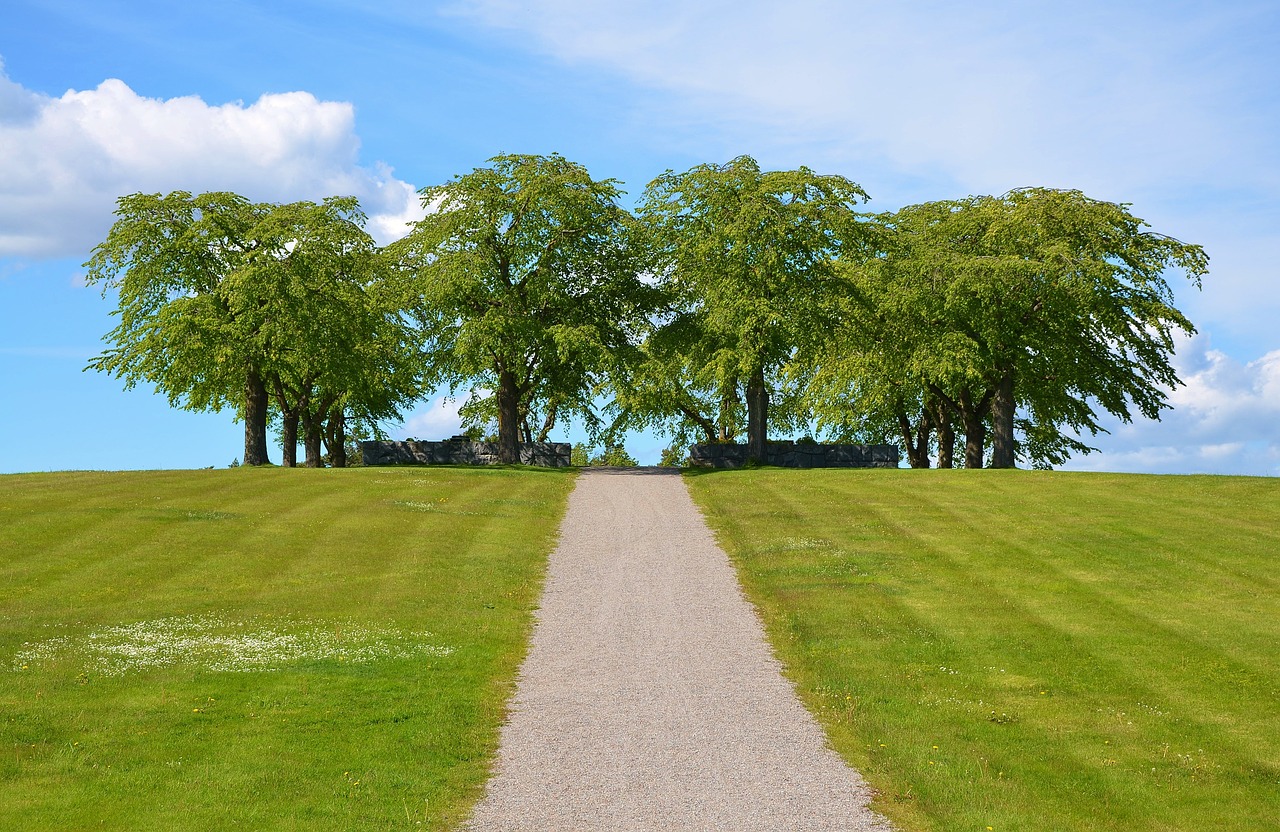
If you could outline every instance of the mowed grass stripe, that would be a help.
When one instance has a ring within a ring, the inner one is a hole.
[[[1166,713],[1171,707],[1184,715],[1179,720],[1178,739],[1200,746],[1212,743],[1243,764],[1246,759],[1231,752],[1255,739],[1252,733],[1258,718],[1264,717],[1272,700],[1267,695],[1275,682],[1255,675],[1252,667],[1224,659],[1218,651],[1185,637],[1184,632],[1164,626],[1131,607],[1113,603],[1105,590],[1056,579],[1001,591],[988,582],[974,587],[981,597],[997,597],[1003,602],[1002,631],[984,647],[991,651],[1015,649],[1044,667],[1065,656],[1112,680],[1112,693],[1124,695],[1153,713]],[[1201,720],[1197,705],[1215,693],[1222,680],[1203,671],[1214,666],[1229,669],[1233,685],[1243,694],[1238,701],[1226,700],[1210,721]],[[1058,677],[1052,696],[1088,696],[1087,678]],[[944,608],[936,604],[932,610],[960,620],[972,620],[984,611],[979,607],[952,606]],[[1038,590],[1049,596],[1033,610],[1013,600]],[[959,646],[979,635],[968,631],[948,632],[948,642]],[[958,582],[974,564],[970,559],[948,575],[940,569],[938,573]],[[1045,575],[1056,571],[1042,561]],[[1022,551],[1019,555],[1033,558],[1033,553]],[[958,655],[949,660],[958,665]]]
[[[1254,700],[1274,687],[1274,680],[1257,674],[1253,665],[1234,658],[1236,644],[1216,637],[1222,635],[1187,625],[1179,614],[1171,617],[1169,606],[1156,606],[1139,594],[1123,598],[1099,580],[1083,581],[1059,564],[1053,553],[1040,547],[1010,543],[994,565],[995,552],[972,552],[950,540],[932,542],[936,555],[934,576],[945,576],[950,586],[969,584],[973,599],[999,597],[1006,606],[1019,606],[1017,599],[1035,599],[1035,608],[1021,607],[1029,638],[1050,630],[1071,651],[1087,651],[1092,644],[1106,644],[1108,655],[1096,657],[1100,661],[1122,656],[1126,659],[1112,668],[1117,675],[1158,675],[1163,688],[1174,693],[1188,689],[1196,702],[1220,682],[1202,671],[1213,666],[1231,675],[1231,681],[1255,694],[1240,699],[1250,717],[1257,715]],[[1133,568],[1157,577],[1166,569],[1173,570],[1164,558],[1146,559],[1138,552],[1131,555]],[[1207,591],[1207,602],[1221,605],[1221,615],[1228,620],[1244,607],[1227,605],[1240,600],[1231,593]],[[958,621],[974,620],[980,607],[955,610]],[[1224,631],[1233,635],[1242,631],[1231,626]]]
[[[746,590],[761,609],[771,638],[807,703],[824,723],[833,744],[881,790],[877,805],[906,829],[1056,829],[1141,830],[1273,828],[1280,815],[1280,597],[1275,590],[1280,554],[1280,482],[1263,479],[970,471],[757,471],[701,473],[687,480],[737,565]]]
[[[0,829],[326,829],[453,828],[480,792],[532,619],[545,565],[572,485],[572,472],[419,468],[41,474],[0,478],[0,696]],[[202,665],[199,656],[116,675],[95,668],[93,638],[111,640],[109,626],[175,620],[197,620],[229,637],[321,638],[350,651],[299,658],[260,672],[221,672]],[[10,663],[29,643],[55,638],[69,643],[22,669]],[[360,658],[388,638],[411,652]]]
[[[1119,546],[1090,534],[1084,544],[1059,542],[1048,547],[1039,541],[1008,541],[998,555],[992,542],[976,554],[953,541],[934,540],[937,553],[956,562],[956,575],[983,574],[990,587],[1008,586],[1020,597],[1035,597],[1043,622],[1082,639],[1082,644],[1106,642],[1112,654],[1128,657],[1124,665],[1139,672],[1155,667],[1163,680],[1172,671],[1178,674],[1177,684],[1163,686],[1174,692],[1190,690],[1197,700],[1222,682],[1221,675],[1250,694],[1238,699],[1247,719],[1257,716],[1257,701],[1275,711],[1276,701],[1264,695],[1274,689],[1275,680],[1255,671],[1262,661],[1275,658],[1275,633],[1255,626],[1264,593],[1254,589],[1256,575],[1222,568],[1220,560],[1212,571],[1182,569],[1185,562],[1213,562],[1187,550],[1204,537],[1177,520],[1185,518],[1185,505],[1164,534],[1128,528],[1108,532]],[[1107,572],[1082,581],[1080,562],[1092,563],[1096,553],[1110,552]],[[1215,627],[1202,627],[1204,610],[1212,608]],[[1270,530],[1263,528],[1253,546],[1266,545]],[[1136,514],[1151,508],[1148,504],[1129,507]],[[1195,585],[1193,594],[1180,590]],[[1125,591],[1116,592],[1115,585],[1125,585]],[[952,528],[960,524],[953,516]]]

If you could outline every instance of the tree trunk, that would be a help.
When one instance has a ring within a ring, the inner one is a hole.
[[[930,383],[927,388],[936,401],[941,415],[944,409],[960,418],[965,435],[965,468],[983,468],[986,434],[986,417],[990,408],[994,391],[988,390],[978,402],[974,402],[970,389],[962,389],[957,398],[951,398],[942,388]],[[944,453],[949,454],[954,445],[953,427],[949,415],[945,415],[940,421],[940,457]],[[951,466],[948,458],[946,468]]]
[[[519,436],[520,424],[519,403],[520,395],[515,374],[507,370],[501,370],[499,374],[499,383],[497,393],[499,428],[498,434],[499,442],[499,456],[502,462],[510,464],[520,463]]]
[[[717,440],[717,432],[716,425],[704,416],[685,403],[679,403],[677,406],[681,413],[688,419],[696,424],[703,432],[706,443],[715,443]]]
[[[335,407],[330,413],[327,426],[326,440],[331,466],[335,468],[343,468],[347,467],[345,419],[344,407]]]
[[[305,459],[304,466],[310,468],[322,467],[321,439],[323,428],[321,412],[314,404],[301,409],[301,421]]]
[[[992,468],[1016,468],[1016,460],[1014,438],[1014,421],[1016,406],[1014,395],[1014,374],[1011,368],[1005,371],[1000,380],[996,389],[992,405]]]
[[[922,408],[916,436],[916,457],[919,462],[911,467],[926,469],[930,467],[931,462],[929,453],[933,428],[930,416],[927,409]]]
[[[289,396],[279,376],[275,375],[273,379],[273,389],[277,405],[282,415],[282,467],[296,467],[300,415],[308,406],[312,386],[310,382],[303,382],[298,391],[296,400],[290,405]]]
[[[955,444],[955,433],[951,418],[951,413],[944,403],[940,401],[934,401],[934,420],[937,427],[938,443],[938,459],[937,468],[942,469],[952,469],[954,464],[953,459]]]
[[[753,459],[760,463],[766,463],[767,443],[767,423],[769,400],[769,393],[765,381],[763,368],[759,367],[753,371],[747,387],[748,425],[747,455],[749,459]]]
[[[321,421],[317,416],[303,417],[304,433],[305,467],[312,468],[318,468],[323,467],[322,454],[322,428]]]
[[[735,436],[735,430],[731,422],[734,406],[738,403],[737,394],[737,380],[735,379],[726,385],[722,393],[718,418],[718,442],[728,442],[733,440]]]
[[[911,468],[915,469],[930,468],[929,449],[932,426],[930,414],[927,407],[922,409],[919,422],[913,426],[903,403],[899,401],[897,407],[897,417],[902,439],[907,452],[908,461]]]
[[[298,438],[299,414],[295,411],[283,411],[282,444],[282,467],[296,467],[296,461]]]
[[[961,393],[961,413],[965,435],[965,467],[973,469],[982,468],[984,462],[986,430],[985,419],[985,408],[975,407],[970,395],[967,390]]]
[[[556,424],[558,409],[558,403],[554,400],[548,404],[548,410],[540,430],[537,437],[538,442],[547,442],[549,434]]]
[[[246,378],[244,420],[245,430],[244,464],[254,466],[270,464],[267,449],[267,432],[268,394],[262,377],[254,370],[250,370]]]

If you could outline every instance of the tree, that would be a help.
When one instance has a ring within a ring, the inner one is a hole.
[[[715,367],[715,384],[700,384],[722,399],[745,382],[748,444],[752,458],[764,460],[772,394],[787,377],[794,383],[803,366],[793,361],[797,350],[830,323],[834,259],[839,256],[854,257],[863,237],[854,207],[867,196],[858,185],[840,176],[820,176],[807,169],[763,172],[753,158],[741,156],[724,165],[699,165],[682,174],[668,172],[649,183],[640,210],[656,255],[659,282],[674,300],[671,325],[699,337],[674,354],[688,356],[697,344],[713,345],[713,355],[700,366]],[[679,372],[670,378],[679,387]],[[777,416],[796,416],[783,409]]]
[[[363,227],[364,216],[353,198],[333,198],[320,204],[305,202],[276,206],[268,214],[273,238],[283,242],[273,258],[258,258],[261,283],[259,292],[267,314],[261,337],[268,350],[269,386],[282,418],[283,465],[294,466],[299,424],[309,467],[322,465],[321,445],[327,446],[332,465],[345,467],[347,421],[354,420],[375,427],[381,420],[398,418],[401,409],[420,395],[420,368],[415,350],[416,334],[403,319],[386,279],[386,262]]]
[[[912,468],[929,468],[931,452],[937,451],[938,468],[952,468],[955,434],[951,412],[928,386],[939,381],[930,363],[936,355],[917,348],[921,341],[933,336],[920,312],[918,297],[896,285],[888,254],[895,249],[894,230],[880,221],[867,225],[877,255],[838,265],[842,284],[839,321],[808,358],[814,364],[806,394],[820,431],[836,441],[897,444]]]
[[[265,358],[256,342],[262,320],[254,303],[238,289],[251,262],[265,242],[254,233],[264,217],[264,209],[233,193],[135,194],[118,200],[117,220],[86,266],[86,281],[119,290],[118,324],[106,337],[113,345],[88,365],[124,380],[128,389],[140,382],[152,383],[173,405],[192,410],[219,410],[227,406],[237,407],[245,424],[244,465],[267,464],[266,428],[268,401],[264,371]]]
[[[621,444],[607,444],[599,455],[595,456],[590,462],[590,466],[605,467],[637,467],[638,463],[635,458],[630,455]]]
[[[245,465],[268,463],[266,432],[273,395],[282,415],[286,464],[291,464],[299,419],[307,420],[308,450],[329,407],[359,390],[366,401],[382,397],[381,412],[386,412],[386,391],[376,394],[362,387],[371,376],[385,382],[385,376],[365,373],[365,360],[371,350],[384,350],[394,331],[371,320],[391,320],[362,302],[374,281],[375,246],[362,229],[363,217],[354,198],[331,198],[320,204],[303,202],[286,205],[252,203],[233,193],[134,194],[119,199],[116,222],[87,265],[87,280],[119,290],[118,325],[106,337],[113,345],[88,366],[124,379],[128,388],[144,381],[155,385],[173,405],[199,411],[234,407],[245,424]],[[315,392],[322,388],[331,399],[325,408],[315,409]]]
[[[951,467],[946,433],[950,426],[948,421],[940,419],[936,401],[920,385],[912,385],[906,377],[895,378],[886,368],[867,361],[869,350],[830,357],[816,368],[806,391],[810,408],[816,419],[817,432],[838,443],[897,444],[912,468],[928,468],[935,444],[939,452],[938,467]]]
[[[875,336],[860,364],[879,385],[896,383],[925,396],[957,421],[965,436],[965,466],[982,467],[989,430],[992,467],[1013,467],[1019,454],[1037,465],[1059,464],[1072,453],[1092,450],[1077,437],[1101,431],[1095,406],[1128,422],[1131,406],[1150,419],[1167,406],[1165,390],[1180,383],[1170,364],[1173,329],[1195,330],[1175,306],[1164,272],[1180,268],[1198,286],[1208,264],[1203,249],[1151,231],[1123,205],[1090,199],[1077,191],[1028,188],[1004,194],[912,206],[880,219],[891,233],[879,257],[852,270],[858,312]]]
[[[580,467],[635,467],[639,464],[626,450],[622,445],[612,442],[606,442],[600,453],[592,456],[593,446],[582,442],[574,444],[571,450],[571,464]]]
[[[502,458],[518,463],[521,438],[544,437],[558,419],[575,415],[597,425],[594,398],[616,355],[634,345],[653,292],[638,278],[630,215],[616,203],[620,193],[615,180],[592,180],[585,168],[558,156],[501,155],[489,160],[490,165],[421,192],[428,214],[392,251],[405,278],[406,302],[422,326],[428,377],[453,389],[465,384],[484,391],[469,412],[480,418],[496,415]]]

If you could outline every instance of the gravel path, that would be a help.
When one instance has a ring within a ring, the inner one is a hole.
[[[572,494],[559,546],[551,557],[547,584],[530,652],[521,672],[509,722],[502,731],[497,770],[468,827],[479,832],[502,830],[885,830],[889,825],[867,808],[868,790],[860,777],[827,748],[820,728],[799,703],[766,644],[757,614],[741,595],[733,569],[692,502],[680,477],[660,469],[585,470]]]

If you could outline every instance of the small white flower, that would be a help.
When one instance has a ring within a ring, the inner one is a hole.
[[[417,656],[448,656],[454,648],[429,643],[430,633],[407,633],[394,629],[347,622],[280,619],[267,625],[206,615],[167,618],[99,628],[72,642],[65,636],[26,646],[14,656],[13,669],[17,670],[64,655],[80,656],[91,670],[103,675],[117,676],[146,669],[179,665],[220,672],[265,672],[300,663],[341,660],[345,663],[360,663]]]

